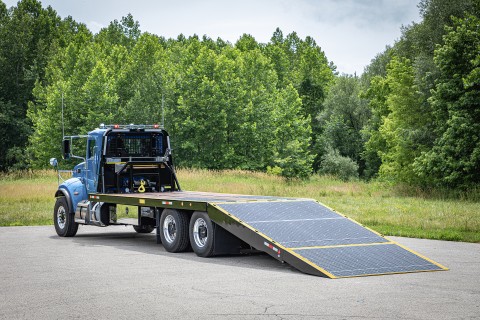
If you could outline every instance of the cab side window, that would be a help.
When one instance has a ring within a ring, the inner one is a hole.
[[[87,154],[87,158],[91,158],[94,157],[94,153],[96,144],[96,140],[92,139],[89,139],[88,142]]]

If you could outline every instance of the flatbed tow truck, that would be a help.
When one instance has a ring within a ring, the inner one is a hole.
[[[80,224],[104,227],[118,225],[132,225],[136,232],[149,233],[155,230],[157,242],[162,244],[167,251],[173,253],[191,250],[201,257],[229,254],[237,254],[250,250],[261,251],[307,274],[333,278],[443,270],[447,268],[395,242],[314,200],[310,199],[183,191],[176,176],[168,133],[157,125],[103,125],[84,136],[65,136],[63,142],[63,159],[78,158],[83,161],[75,166],[71,178],[61,183],[55,194],[56,200],[53,217],[56,231],[59,236],[70,237],[75,235]],[[73,142],[78,139],[86,139],[86,153],[85,158],[72,154]],[[53,157],[49,163],[58,168],[58,161]]]

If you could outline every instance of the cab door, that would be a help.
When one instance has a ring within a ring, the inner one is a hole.
[[[100,149],[97,143],[97,140],[93,137],[89,137],[87,141],[87,157],[86,161],[87,171],[86,177],[87,181],[86,185],[87,189],[87,193],[95,193],[97,192],[100,154]]]

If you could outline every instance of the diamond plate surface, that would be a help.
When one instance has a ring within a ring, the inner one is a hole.
[[[295,253],[336,277],[342,277],[411,272],[442,270],[442,268],[394,243],[347,218],[312,200],[302,200],[300,201],[254,202],[219,204],[217,206],[228,212],[279,244]]]
[[[299,249],[293,251],[338,277],[343,277],[395,273],[442,270],[442,268],[403,248],[395,244],[387,244],[356,246],[309,249]]]
[[[278,243],[288,248],[294,248],[312,246],[327,246],[336,245],[359,244],[387,242],[388,240],[361,226],[343,217],[333,218],[314,220],[273,221],[267,222],[259,222],[250,223],[251,226],[273,239]]]
[[[314,201],[294,201],[290,202],[259,202],[228,204],[217,205],[247,223],[259,231],[283,246],[291,248],[310,246],[322,246],[387,242],[386,239],[325,207]]]
[[[314,201],[310,201],[300,201],[257,202],[224,204],[217,205],[242,220],[249,223],[264,221],[274,221],[294,219],[297,220],[314,219],[335,218],[342,217],[342,216],[325,207]]]

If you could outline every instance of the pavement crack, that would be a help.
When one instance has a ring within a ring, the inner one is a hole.
[[[275,306],[276,305],[269,305],[264,308],[264,312],[262,313],[267,314],[268,309],[269,309]]]

